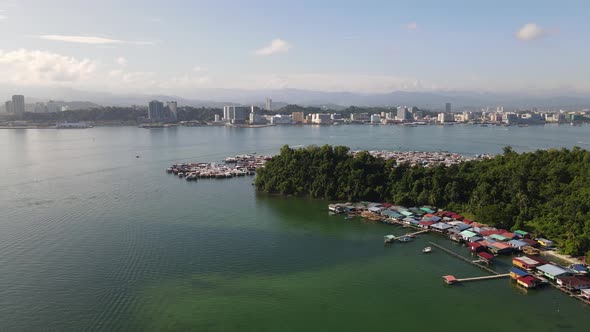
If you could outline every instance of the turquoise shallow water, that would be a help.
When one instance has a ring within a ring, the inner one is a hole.
[[[513,145],[518,151],[590,144],[590,127],[552,126],[520,128],[473,127],[467,126],[409,128],[365,126],[326,127],[274,127],[257,129],[203,128],[174,128],[147,130],[136,128],[96,128],[85,130],[0,130],[0,250],[0,330],[13,331],[149,330],[240,331],[310,331],[396,329],[453,331],[467,326],[493,332],[502,327],[527,331],[584,331],[590,323],[590,308],[551,289],[524,293],[505,280],[489,281],[453,287],[444,286],[439,276],[450,273],[460,276],[482,275],[481,271],[436,251],[427,256],[419,253],[428,241],[435,241],[463,253],[463,249],[435,236],[425,236],[410,244],[383,248],[382,235],[404,233],[403,229],[328,216],[325,201],[255,194],[250,178],[188,182],[166,175],[163,169],[173,162],[218,160],[237,153],[273,153],[283,145],[338,144],[367,149],[444,150],[471,154],[500,152],[503,145]],[[509,262],[500,261],[495,268],[505,271]]]

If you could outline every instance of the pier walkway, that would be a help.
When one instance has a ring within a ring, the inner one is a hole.
[[[464,278],[456,279],[455,282],[459,282],[474,281],[481,280],[496,279],[508,277],[511,275],[509,274],[496,274],[498,275],[484,276],[476,277]]]
[[[406,234],[406,236],[410,236],[410,237],[420,234],[429,232],[429,230],[420,230],[422,231],[418,231],[413,233]]]
[[[476,261],[471,261],[471,260],[456,253],[433,242],[429,242],[431,245],[439,249],[448,254],[466,262],[473,265],[478,267],[494,275],[499,275],[499,273],[487,267],[480,264],[476,263]]]

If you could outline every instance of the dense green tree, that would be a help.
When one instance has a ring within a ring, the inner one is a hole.
[[[259,171],[256,181],[257,189],[264,192],[299,195],[331,199],[389,201],[403,205],[415,205],[426,204],[457,211],[473,217],[481,222],[508,229],[524,229],[557,241],[565,253],[581,255],[590,250],[590,152],[579,148],[542,150],[519,154],[509,147],[505,148],[503,154],[486,160],[465,162],[458,165],[426,167],[398,164],[393,160],[386,161],[363,152],[352,155],[347,147],[313,146],[300,149],[292,149],[286,146]]]

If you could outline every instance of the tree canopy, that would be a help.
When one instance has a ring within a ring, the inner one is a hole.
[[[427,167],[398,164],[393,160],[385,160],[371,156],[368,152],[361,152],[353,156],[346,146],[327,146],[295,149],[286,146],[259,171],[256,180],[256,188],[263,192],[308,196],[327,199],[389,201],[402,205],[431,205],[460,212],[481,222],[508,229],[524,229],[557,241],[565,253],[579,255],[586,253],[590,250],[590,152],[579,148],[542,150],[518,154],[508,147],[504,149],[504,153],[490,159],[464,162],[456,165]]]

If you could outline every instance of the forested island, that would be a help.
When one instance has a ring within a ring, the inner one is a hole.
[[[480,222],[506,229],[523,229],[556,240],[563,252],[572,255],[585,255],[590,258],[590,152],[581,148],[540,150],[526,153],[517,153],[510,147],[505,148],[502,154],[489,159],[464,162],[456,165],[427,167],[397,164],[395,160],[386,160],[372,156],[366,151],[353,156],[346,146],[327,146],[295,149],[286,146],[258,172],[255,184],[258,191],[271,193],[353,201],[364,200],[388,202],[403,205],[430,205],[459,212]]]

